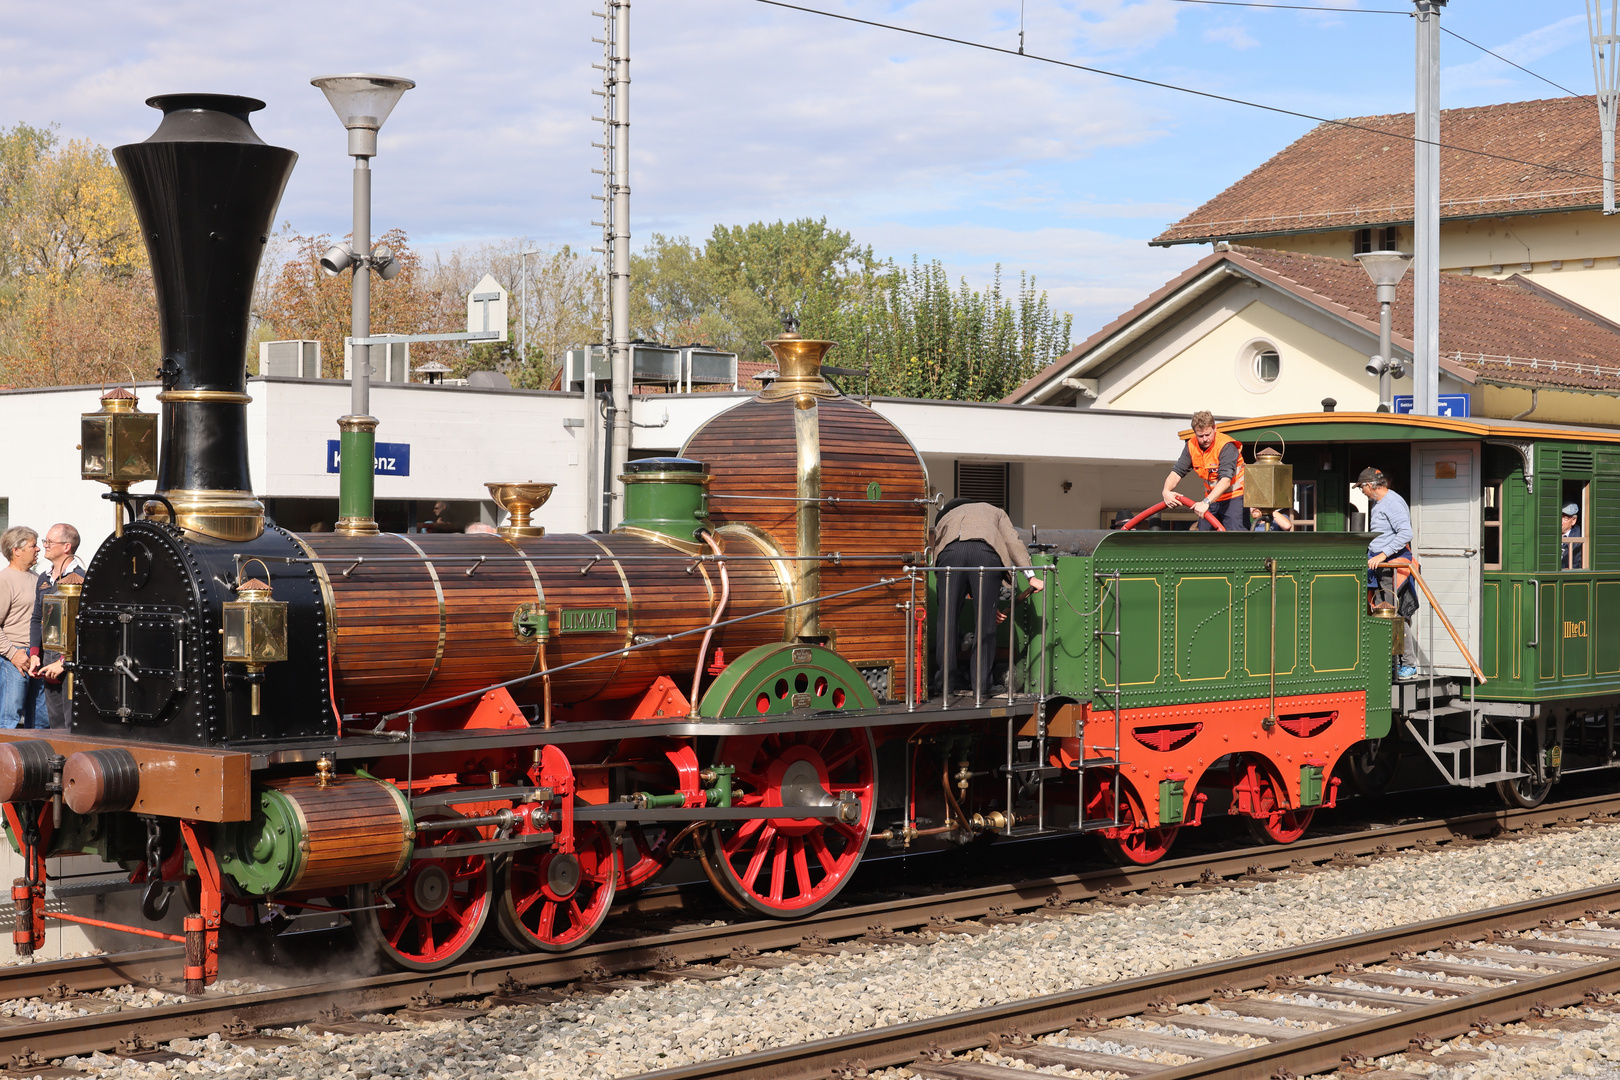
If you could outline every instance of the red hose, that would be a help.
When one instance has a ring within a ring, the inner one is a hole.
[[[1169,508],[1169,504],[1161,502],[1141,512],[1121,526],[1120,530],[1133,530],[1135,526],[1144,520],[1165,509]],[[1220,521],[1206,510],[1202,516],[1213,526],[1216,531],[1227,531]],[[1183,500],[1176,505],[1192,505]]]

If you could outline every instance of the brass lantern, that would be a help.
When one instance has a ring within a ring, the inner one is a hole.
[[[72,583],[58,582],[51,593],[47,594],[43,601],[41,619],[41,640],[43,649],[59,653],[70,662],[76,653],[76,617],[83,586],[81,581]],[[70,670],[64,681],[64,691],[69,702],[72,698],[72,674]]]
[[[1268,511],[1293,508],[1293,486],[1292,465],[1283,464],[1281,451],[1268,448],[1257,452],[1254,463],[1245,466],[1244,503],[1246,507]]]
[[[222,603],[222,654],[224,662],[242,664],[251,676],[251,715],[260,715],[260,676],[267,664],[285,661],[288,655],[288,603],[272,599],[271,585],[254,577],[238,585],[236,600]]]
[[[132,390],[117,388],[103,393],[99,412],[81,414],[81,478],[105,483],[116,493],[126,493],[132,485],[155,479],[157,472],[157,415],[139,411],[137,398]],[[121,536],[123,519],[121,511],[116,511],[115,532]]]

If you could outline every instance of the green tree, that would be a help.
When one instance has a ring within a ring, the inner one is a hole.
[[[825,220],[804,219],[715,228],[701,249],[684,237],[654,236],[642,254],[632,257],[632,326],[634,335],[677,345],[698,341],[738,353],[744,360],[768,360],[769,352],[759,343],[778,332],[782,312],[838,306],[846,301],[852,289],[877,269],[871,249],[856,244],[849,233],[829,228]]]
[[[843,303],[807,305],[801,316],[803,333],[840,342],[830,361],[838,366],[870,367],[872,393],[922,399],[999,400],[1070,347],[1072,315],[1053,313],[1045,293],[1037,290],[1034,277],[1021,273],[1016,295],[1004,295],[999,263],[989,288],[980,292],[961,281],[954,290],[940,261],[923,264],[914,258],[908,271],[892,266],[851,283]]]

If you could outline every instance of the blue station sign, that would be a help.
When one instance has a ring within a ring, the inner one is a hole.
[[[374,475],[410,476],[410,444],[402,443],[384,443],[380,442],[375,444],[374,457]],[[330,438],[327,442],[326,459],[326,472],[335,474],[340,472],[340,440]]]
[[[1470,394],[1457,394],[1455,395],[1439,395],[1437,416],[1455,418],[1465,418],[1470,416]],[[1393,412],[1397,414],[1412,414],[1414,406],[1414,395],[1395,395],[1392,400]]]

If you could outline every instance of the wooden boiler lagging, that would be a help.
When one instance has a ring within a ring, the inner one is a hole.
[[[710,473],[710,517],[721,529],[749,527],[769,537],[781,550],[801,556],[794,563],[795,601],[822,598],[796,620],[795,633],[810,640],[824,640],[863,671],[889,668],[889,697],[902,697],[909,629],[902,605],[912,598],[904,580],[829,600],[832,595],[893,578],[926,547],[928,480],[923,461],[905,435],[883,416],[841,394],[820,372],[821,360],[833,343],[786,334],[768,342],[780,365],[780,377],[757,396],[718,415],[697,430],[682,450],[683,456],[706,462]],[[820,555],[825,560],[814,564],[803,556]]]
[[[520,605],[543,605],[550,633],[544,656],[551,669],[625,647],[639,640],[700,628],[709,622],[722,593],[717,570],[672,547],[640,536],[560,534],[512,541],[493,535],[386,534],[368,537],[305,533],[298,538],[318,559],[331,613],[334,694],[345,715],[410,709],[540,671],[540,641],[514,632],[514,616]],[[550,679],[553,701],[560,705],[641,695],[659,675],[692,671],[703,636],[698,634],[562,671]],[[751,558],[730,562],[728,619],[766,611],[786,603],[781,565],[758,557],[775,552],[748,536],[726,531],[718,539],[728,556]],[[710,645],[734,657],[759,644],[783,640],[785,615],[778,613],[717,629]],[[511,689],[519,704],[540,704],[545,681],[536,678]]]

